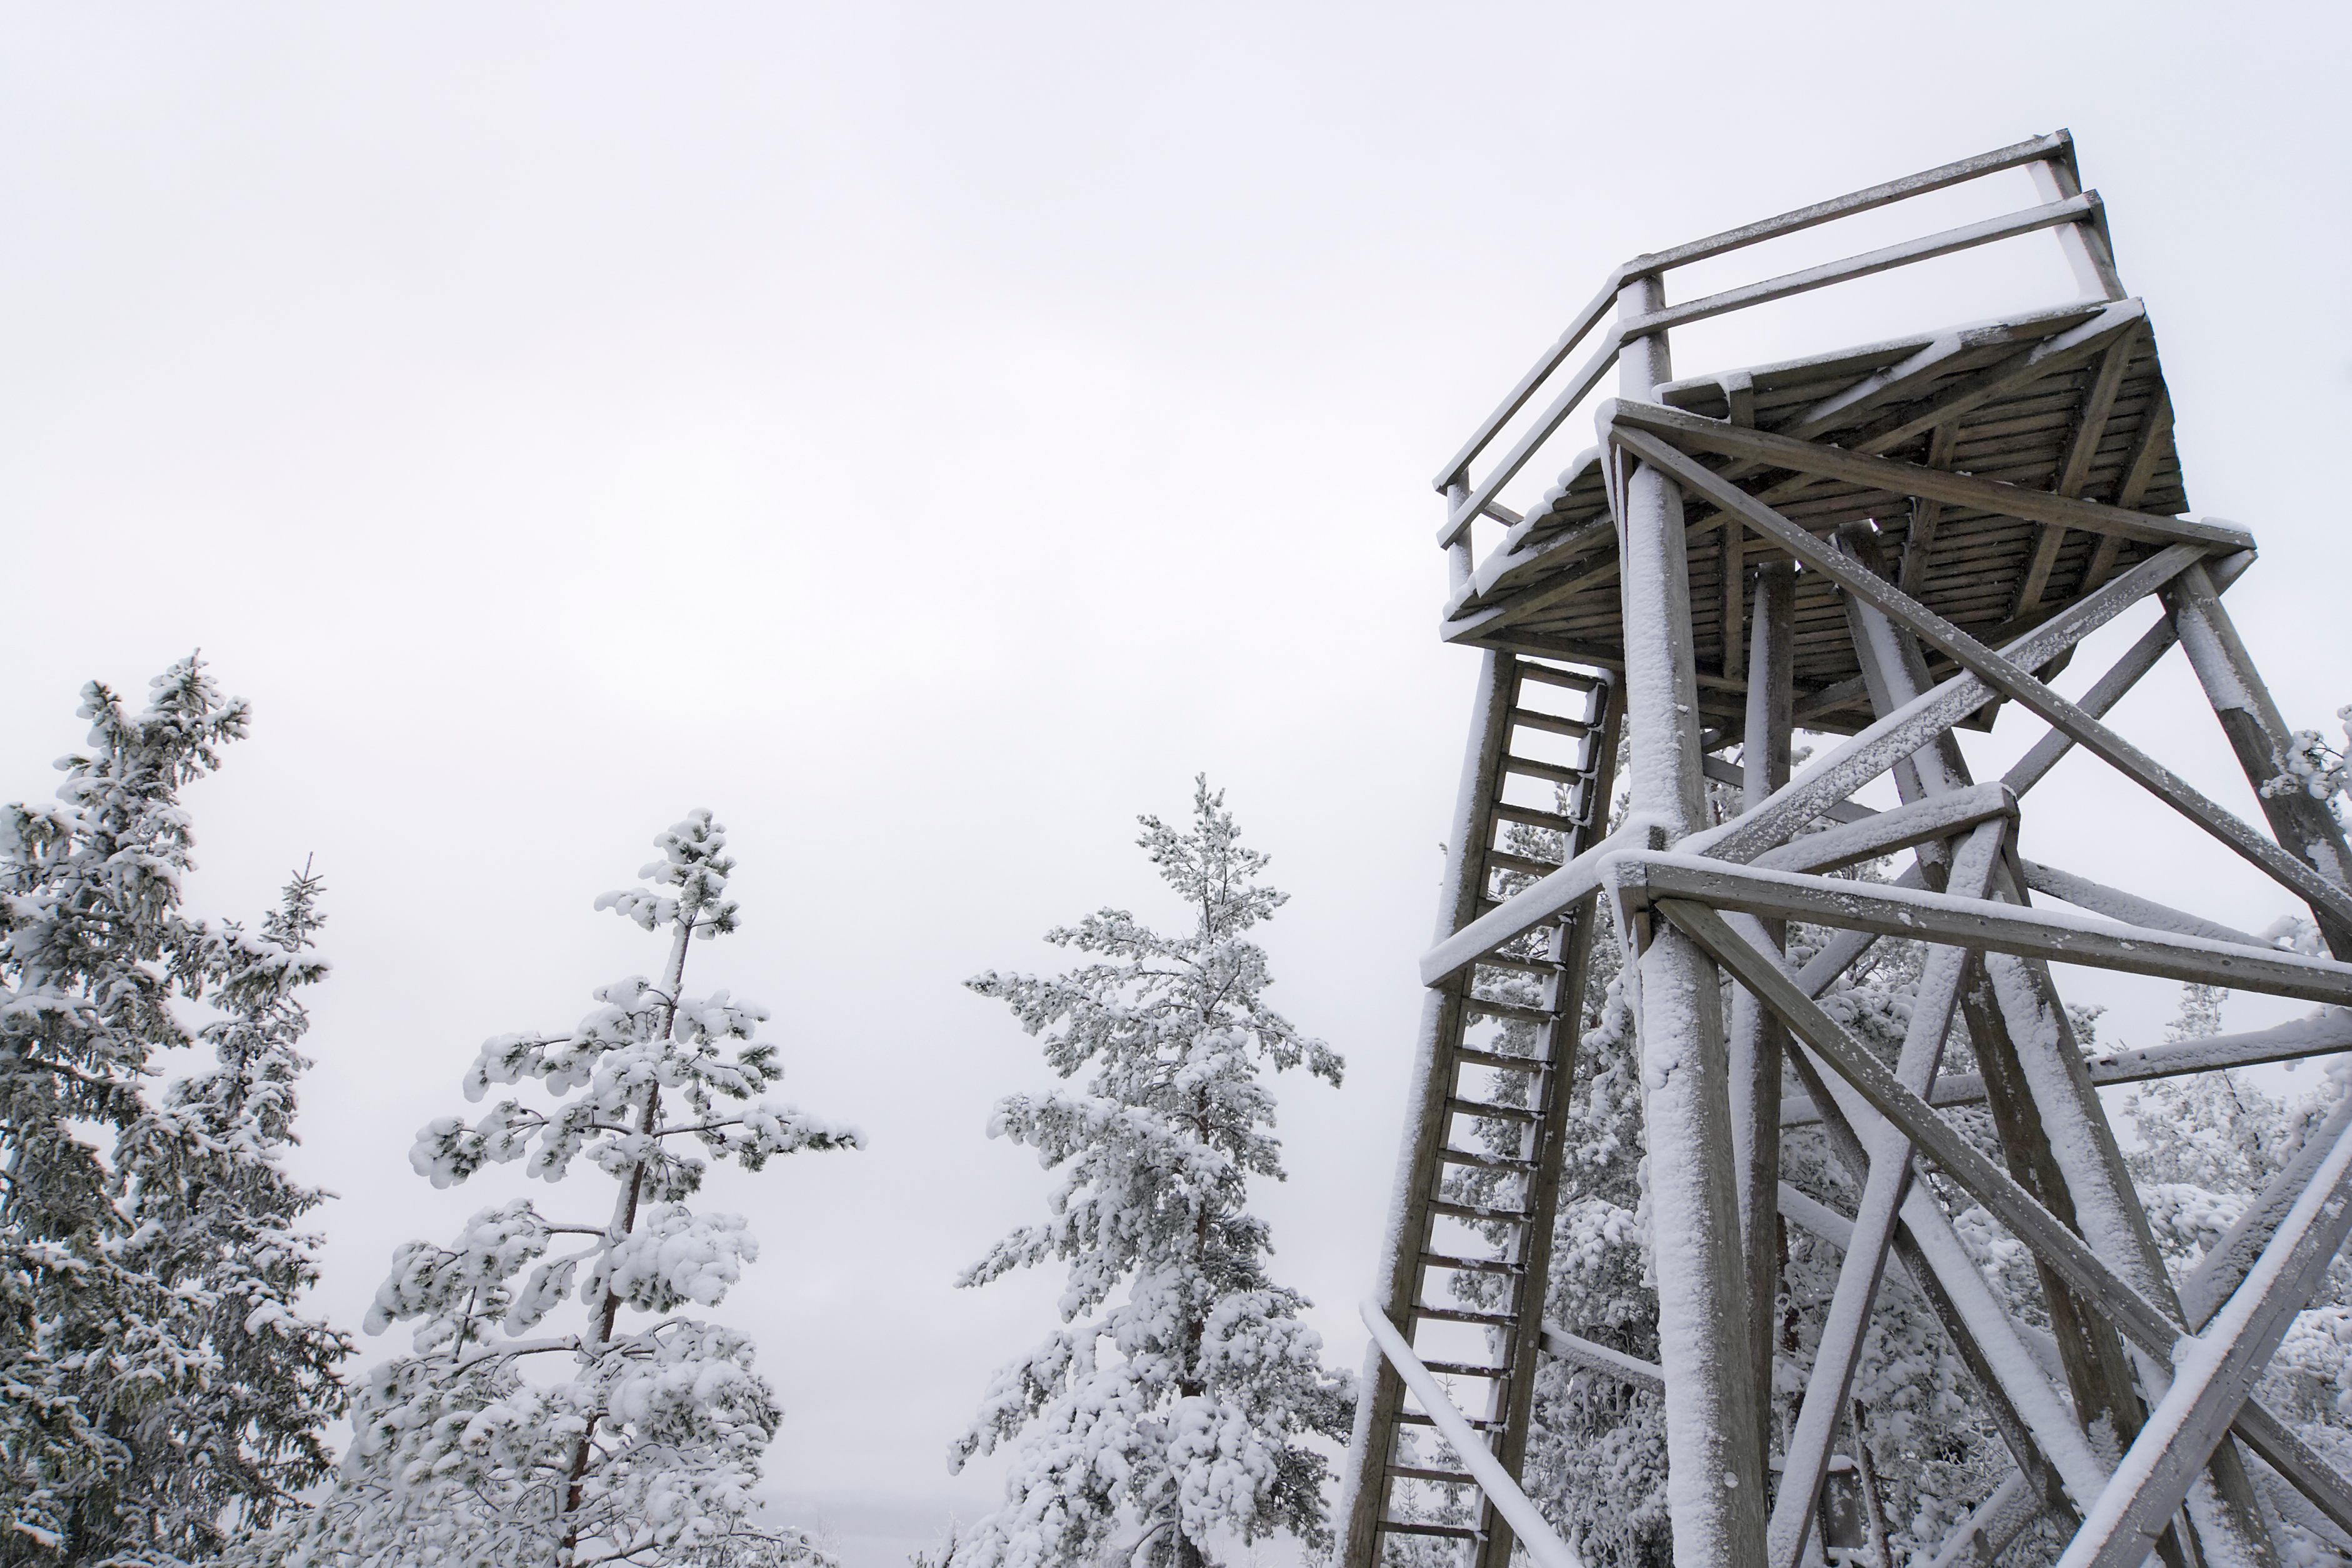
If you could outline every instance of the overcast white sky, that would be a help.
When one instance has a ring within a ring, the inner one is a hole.
[[[1267,1197],[1284,1278],[1315,1297],[1335,1363],[1354,1365],[1387,1186],[1473,654],[1438,645],[1433,470],[1620,258],[2068,123],[2109,206],[2125,280],[2151,302],[2197,509],[2251,527],[2265,554],[2231,600],[2293,721],[2317,726],[2352,695],[2339,453],[2352,396],[2346,312],[2347,16],[2338,5],[7,5],[0,71],[0,480],[11,590],[0,632],[0,792],[45,796],[85,678],[131,687],[195,645],[257,709],[257,732],[192,799],[203,844],[194,909],[251,914],[308,854],[328,878],[335,978],[318,992],[300,1169],[336,1189],[322,1306],[352,1326],[397,1240],[436,1235],[518,1183],[431,1193],[404,1156],[487,1034],[576,1019],[593,984],[658,963],[657,945],[590,905],[634,875],[654,831],[703,803],[732,828],[745,930],[697,954],[692,979],[766,1001],[801,1103],[864,1124],[870,1152],[793,1159],[722,1194],[752,1214],[766,1256],[731,1303],[790,1406],[771,1479],[877,1568],[991,1495],[942,1463],[992,1368],[1045,1331],[1057,1278],[955,1292],[955,1271],[1038,1207],[1042,1173],[981,1131],[994,1095],[1045,1081],[1030,1041],[957,982],[978,968],[1049,964],[1039,933],[1104,902],[1160,909],[1131,818],[1179,812],[1206,768],[1296,897],[1270,932],[1282,1007],[1350,1058],[1347,1087],[1286,1086],[1290,1184]],[[2286,903],[2082,758],[2027,815],[2027,852],[2257,926]],[[1685,373],[2071,297],[2046,237],[1979,267],[1933,269],[1677,345]],[[2117,721],[2225,801],[2253,809],[2192,684],[2169,666]],[[2152,1043],[2168,1001],[2111,986],[2110,1034]],[[1948,205],[1973,214],[2030,202],[2022,176]],[[2074,686],[2146,622],[2144,610],[2078,663]]]

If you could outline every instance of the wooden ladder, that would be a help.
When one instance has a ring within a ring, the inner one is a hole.
[[[1590,897],[1551,923],[1488,953],[1438,988],[1404,1184],[1388,1270],[1390,1318],[1514,1478],[1523,1459],[1542,1329],[1542,1312],[1595,908]],[[1616,684],[1609,675],[1499,653],[1472,786],[1474,835],[1462,863],[1455,929],[1592,845],[1606,832],[1620,718]],[[1454,1546],[1462,1568],[1508,1568],[1513,1534],[1466,1472],[1444,1461],[1428,1415],[1409,1407],[1401,1382],[1384,1362],[1367,1394],[1374,1406],[1358,1454],[1347,1568],[1371,1568],[1399,1536]]]

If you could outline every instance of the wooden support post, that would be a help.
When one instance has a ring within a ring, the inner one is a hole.
[[[2106,1262],[2145,1294],[2179,1311],[2172,1286],[2046,964],[2036,958],[1987,952],[1977,967],[1981,983],[1969,988],[1969,1021],[2005,1151],[2012,1151],[2012,1173],[2040,1187],[2045,1206],[2077,1227]],[[2119,1439],[2138,1427],[2138,1407],[2114,1331],[2048,1289],[2053,1327],[2073,1317],[2074,1333],[2059,1339],[2074,1385],[2087,1430],[2104,1415]],[[2235,1447],[2226,1444],[2212,1453],[2213,1490],[2192,1504],[2191,1516],[2209,1550],[2225,1538],[2230,1560],[2275,1561],[2268,1530]],[[1916,699],[1926,688],[1925,661],[1916,643],[1878,609],[1849,591],[1846,600],[1856,646],[1876,698],[1891,706]],[[1956,791],[1969,782],[1957,743],[1935,757],[1937,777],[1918,780],[1930,793]],[[2012,866],[1999,896],[2022,903],[2022,873]],[[2144,1360],[2138,1369],[2143,1387],[2160,1387],[2166,1369]],[[2177,1542],[2162,1530],[2158,1552],[2169,1561],[2183,1554]],[[1864,556],[1856,564],[1884,577],[1879,561]]]
[[[2064,731],[2191,821],[2294,892],[2352,926],[2352,891],[2320,875],[2310,863],[2281,849],[2028,672],[1895,588],[1851,563],[1813,536],[1729,486],[1664,443],[1621,425],[1615,437],[1652,465],[1662,467],[1716,504],[1745,517],[1755,528],[1811,569],[1821,570],[1997,689]]]
[[[2328,807],[2297,789],[2266,789],[2266,784],[2284,770],[2282,758],[2293,737],[2202,567],[2192,567],[2166,589],[2164,600],[2181,644],[2251,784],[2255,785],[2265,818],[2280,845],[2334,883],[2352,889],[2352,851]],[[2338,957],[2352,960],[2352,925],[2335,911],[2315,903],[2312,910],[2331,951]]]
[[[1808,1536],[1841,1412],[1844,1406],[1911,1175],[1911,1145],[1897,1129],[1888,1128],[1868,1141],[1868,1168],[1849,1244],[1820,1337],[1811,1374],[1786,1452],[1782,1479],[1769,1526],[1768,1563],[1777,1568],[1796,1563]],[[1923,1095],[1931,1095],[1945,1041],[1971,960],[1963,947],[1932,947],[1918,984],[1896,1076]],[[1952,888],[1965,896],[1981,896],[1997,869],[2005,823],[1982,824],[1971,833],[1954,868]]]
[[[1749,1306],[1749,1352],[1756,1374],[1759,1439],[1769,1452],[1772,1424],[1772,1363],[1780,1269],[1777,1223],[1780,1158],[1779,1108],[1785,1034],[1772,1015],[1744,990],[1734,990],[1729,1036],[1730,1085]],[[1788,562],[1768,564],[1756,573],[1747,715],[1742,757],[1744,809],[1759,805],[1787,782],[1791,756],[1794,571]],[[1775,921],[1765,929],[1775,948],[1784,941],[1784,928]]]
[[[1636,977],[1655,1251],[1669,1469],[1677,1479],[1670,1511],[1677,1562],[1696,1568],[1751,1568],[1762,1558],[1765,1470],[1748,1331],[1748,1292],[1727,1087],[1728,1066],[1717,977],[1706,956],[1684,934],[1658,921],[1631,932],[1628,967]],[[1642,463],[1623,478],[1622,589],[1626,656],[1632,811],[1662,849],[1705,825],[1682,497],[1656,465]],[[1648,399],[1672,374],[1664,333],[1659,330],[1625,343],[1620,369],[1626,394]],[[1653,276],[1631,280],[1619,298],[1622,320],[1662,310],[1664,287]]]
[[[1441,1048],[1457,1027],[1473,973],[1468,968],[1426,991],[1397,1177],[1391,1199],[1391,1253],[1384,1260],[1375,1297],[1391,1322],[1407,1322],[1419,1281],[1417,1258],[1427,1243],[1428,1201],[1447,1118],[1433,1113],[1451,1093],[1451,1071]],[[1509,711],[1516,685],[1514,656],[1489,652],[1484,655],[1455,807],[1446,842],[1446,876],[1436,925],[1440,940],[1475,919],[1486,881],[1484,836],[1489,830],[1486,808],[1509,729]],[[1367,1353],[1338,1513],[1349,1568],[1369,1568],[1379,1559],[1379,1523],[1387,1490],[1388,1441],[1405,1391],[1400,1375],[1375,1344]]]

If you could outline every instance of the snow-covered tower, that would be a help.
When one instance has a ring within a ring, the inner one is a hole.
[[[1517,1483],[1544,1357],[1664,1392],[1675,1562],[1714,1568],[1792,1568],[1805,1560],[1858,1346],[1891,1275],[1925,1301],[1977,1383],[2015,1471],[1990,1488],[1937,1562],[1992,1549],[2044,1513],[2075,1531],[2067,1564],[2272,1563],[2278,1509],[2352,1531],[2352,1484],[2250,1391],[2352,1227],[2352,1099],[2320,1128],[2184,1281],[2167,1273],[2097,1086],[2352,1048],[2352,1013],[2326,1010],[2298,1025],[2085,1061],[2051,976],[2055,962],[2352,1006],[2352,857],[2326,804],[2294,790],[2263,793],[2261,826],[2203,797],[2101,716],[2178,643],[2251,781],[2271,780],[2291,739],[2220,597],[2254,559],[2247,531],[2190,517],[2148,313],[2119,283],[2101,209],[2063,131],[1625,263],[1444,468],[1445,640],[1483,650],[1422,1034],[1384,1271],[1365,1314],[1375,1336],[1339,1521],[1347,1568],[1457,1552],[1460,1568],[1507,1568],[1515,1541],[1546,1568],[1578,1561]],[[1656,1364],[1541,1321],[1596,900],[1611,899],[1628,939],[1625,988],[1638,1029],[1659,1325]],[[1887,270],[2033,234],[2064,247],[2084,297],[1998,319],[1775,363],[1677,378],[1669,345],[1676,328]],[[2017,833],[2022,798],[2077,746],[2251,862],[2309,911],[2331,956],[2301,956],[2168,904],[2194,898],[2150,876],[2158,899],[2024,858]],[[2030,171],[2043,199],[2028,209],[1677,304],[1670,274],[1770,239],[2011,170]],[[1785,1223],[1828,1237],[1844,1254],[1801,1398],[1774,1397],[1776,1241]],[[1881,936],[1928,944],[1900,1051],[1876,1051],[1815,1001]],[[2044,1299],[2029,1323],[1987,1286],[1952,1225],[1964,1203],[2029,1249]],[[1780,1182],[1783,1127],[1822,1125],[1860,1201],[1841,1214]],[[2049,685],[2085,636],[2153,599],[2158,615],[2126,654],[2071,699]],[[1587,407],[1599,436],[1521,516],[1497,497]],[[1959,738],[2000,720],[2041,737],[2000,778],[1978,778]],[[1890,883],[1826,873],[1897,852],[1909,868]],[[1609,810],[1622,734],[1631,812],[1612,832]],[[1792,727],[1834,737],[1790,778]],[[1831,930],[1819,950],[1783,953],[1788,922]],[[1963,1104],[1990,1110],[1991,1145],[1948,1119]],[[1891,773],[1900,803],[1869,810],[1854,793]]]

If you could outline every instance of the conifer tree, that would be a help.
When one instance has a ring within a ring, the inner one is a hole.
[[[1008,1004],[1064,1079],[1091,1069],[1086,1092],[1009,1096],[996,1106],[988,1131],[1031,1146],[1057,1176],[1046,1221],[1017,1229],[961,1277],[974,1286],[1054,1258],[1068,1265],[1063,1327],[997,1374],[974,1423],[951,1448],[951,1468],[1006,1443],[1013,1447],[1003,1506],[968,1530],[954,1548],[954,1568],[1018,1568],[1109,1561],[1149,1544],[1156,1561],[1193,1568],[1213,1548],[1287,1529],[1313,1546],[1329,1542],[1321,1490],[1326,1463],[1307,1438],[1347,1439],[1353,1381],[1322,1367],[1320,1337],[1297,1320],[1306,1300],[1267,1276],[1268,1228],[1247,1209],[1251,1177],[1282,1178],[1272,1098],[1260,1072],[1300,1066],[1337,1085],[1342,1060],[1266,1006],[1266,955],[1245,936],[1287,897],[1254,881],[1269,857],[1241,846],[1231,813],[1200,779],[1189,832],[1144,816],[1140,846],[1192,912],[1190,932],[1162,936],[1126,911],[1107,908],[1046,937],[1097,959],[1051,979],[989,971],[966,984]]]
[[[706,1166],[687,1143],[755,1172],[783,1153],[860,1145],[861,1134],[758,1096],[783,1075],[773,1046],[752,1040],[765,1010],[720,990],[698,998],[681,992],[690,942],[735,930],[723,829],[699,810],[656,839],[665,857],[639,873],[660,886],[607,893],[596,904],[672,939],[659,981],[634,976],[597,990],[598,1005],[568,1034],[504,1034],[485,1042],[463,1085],[475,1101],[495,1084],[537,1084],[545,1105],[505,1100],[474,1124],[440,1117],[419,1133],[410,1161],[438,1187],[464,1182],[489,1166],[522,1161],[525,1176],[554,1184],[583,1165],[612,1181],[610,1210],[550,1218],[530,1198],[508,1198],[479,1210],[449,1245],[415,1241],[399,1247],[365,1327],[414,1323],[414,1351],[373,1369],[359,1397],[354,1437],[333,1493],[306,1515],[247,1544],[248,1560],[381,1568],[792,1561],[803,1542],[757,1529],[751,1491],[781,1416],[771,1387],[752,1369],[754,1343],[739,1330],[681,1314],[687,1305],[716,1306],[758,1251],[742,1217],[691,1210]],[[554,1333],[541,1326],[575,1297],[575,1325]]]
[[[209,1344],[178,1332],[205,1299],[200,1283],[161,1285],[146,1270],[118,1170],[99,1139],[136,1128],[148,1110],[143,1086],[163,1051],[193,1043],[170,1007],[172,995],[199,988],[214,959],[205,927],[182,919],[180,877],[192,864],[193,833],[178,791],[218,766],[220,747],[246,734],[248,706],[225,698],[194,656],[155,678],[147,707],[135,715],[104,685],[86,685],[79,715],[91,725],[85,747],[59,761],[67,776],[54,804],[9,806],[0,819],[0,1563],[74,1563],[158,1548],[134,1527],[148,1511],[137,1458],[173,1440],[181,1396],[212,1373]]]
[[[324,977],[328,966],[312,950],[321,883],[305,869],[257,933],[233,924],[184,926],[181,947],[194,986],[207,982],[225,1016],[201,1029],[216,1065],[168,1085],[162,1103],[126,1129],[116,1152],[117,1180],[130,1228],[114,1257],[136,1276],[147,1310],[140,1332],[152,1337],[173,1375],[143,1387],[130,1427],[118,1434],[127,1452],[103,1491],[114,1559],[182,1563],[215,1557],[236,1529],[268,1525],[299,1491],[331,1473],[323,1430],[348,1405],[338,1365],[352,1351],[347,1337],[297,1310],[297,1298],[317,1281],[320,1239],[294,1228],[327,1195],[291,1180],[279,1161],[293,1137],[297,1079],[311,1064],[297,1049],[310,1020],[294,991]]]

